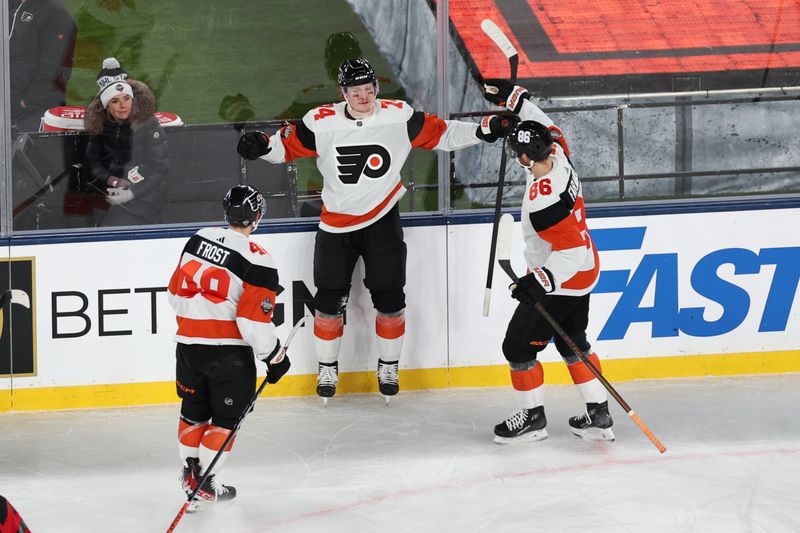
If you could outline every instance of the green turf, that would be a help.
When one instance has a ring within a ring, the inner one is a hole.
[[[233,121],[235,116],[245,116],[251,121],[301,117],[308,108],[338,99],[336,87],[325,70],[324,47],[329,35],[335,32],[349,31],[357,38],[364,56],[369,58],[381,80],[381,95],[385,97],[404,97],[391,71],[359,18],[344,0],[248,0],[230,0],[223,2],[180,0],[64,0],[76,20],[78,32],[73,73],[68,86],[68,104],[85,105],[97,91],[95,80],[104,57],[116,56],[132,78],[147,82],[156,94],[159,110],[178,114],[186,124],[203,124]],[[405,168],[404,176],[412,163],[415,183],[435,184],[437,179],[435,155],[419,153]],[[322,183],[313,161],[298,161],[298,189],[314,189]],[[437,209],[437,191],[416,193],[414,211]],[[411,210],[407,200],[402,204],[403,210]]]

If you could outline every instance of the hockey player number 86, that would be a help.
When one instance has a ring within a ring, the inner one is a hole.
[[[209,266],[203,270],[199,277],[199,289],[195,278],[203,266],[199,261],[194,260],[190,260],[181,267],[179,277],[179,286],[177,294],[183,297],[191,297],[199,292],[202,297],[216,304],[226,300],[230,285],[230,276],[226,270],[213,266]]]
[[[526,130],[519,130],[517,134],[517,141],[520,143],[526,143],[524,144],[530,143],[531,139],[531,132]]]

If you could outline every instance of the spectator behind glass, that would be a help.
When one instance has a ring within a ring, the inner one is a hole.
[[[90,135],[86,157],[95,187],[106,192],[109,209],[107,214],[99,223],[103,226],[154,224],[159,222],[161,204],[167,189],[167,177],[169,158],[165,133],[155,116],[155,96],[147,85],[139,81],[130,79],[115,58],[106,58],[97,79],[100,90],[87,107],[85,118],[85,128]]]
[[[71,74],[76,31],[75,21],[60,0],[9,0],[10,89],[11,119],[13,132],[27,132],[39,130],[42,117],[47,109],[65,104],[66,87]]]

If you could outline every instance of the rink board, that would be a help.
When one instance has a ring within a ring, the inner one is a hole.
[[[592,297],[588,336],[611,380],[786,372],[800,372],[800,307],[797,296],[800,273],[800,240],[790,223],[800,218],[800,209],[768,210],[589,219],[601,262],[601,277]],[[27,365],[22,372],[0,376],[0,410],[50,409],[176,402],[173,383],[175,318],[166,300],[166,286],[186,238],[150,239],[15,246],[11,249],[13,286],[18,280],[33,297],[33,310],[14,307],[14,321],[18,326],[27,320],[30,340],[15,334],[14,369]],[[403,389],[508,385],[508,372],[500,348],[506,325],[514,309],[505,274],[496,268],[490,317],[481,316],[491,224],[434,224],[404,228],[408,246],[407,331],[401,364]],[[312,263],[314,231],[261,234],[254,237],[276,258],[283,288],[275,312],[280,338],[285,338],[291,326],[304,313],[313,290]],[[341,392],[376,391],[374,373],[377,357],[374,329],[375,312],[362,282],[364,268],[359,261],[355,275],[340,358]],[[291,372],[280,384],[268,388],[268,395],[313,395],[316,365],[309,325],[294,340]],[[569,378],[552,343],[541,355],[548,383],[569,383]],[[518,273],[524,273],[520,224],[515,225],[513,264]]]

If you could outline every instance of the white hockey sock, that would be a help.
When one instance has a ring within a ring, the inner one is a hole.
[[[512,385],[514,387],[520,407],[528,409],[544,405],[543,367],[537,360],[533,367],[525,370],[516,370],[512,368],[510,371],[511,375]]]
[[[405,320],[404,311],[403,310],[392,314],[383,314],[379,312],[376,317],[376,329],[379,358],[386,362],[390,362],[399,361],[403,344],[405,328]]]
[[[199,447],[203,436],[208,426],[208,422],[197,422],[189,420],[180,416],[178,430],[179,452],[182,463],[188,458],[195,458],[199,457]]]
[[[601,403],[607,401],[607,394],[606,390],[600,382],[594,375],[586,364],[581,361],[577,361],[567,365],[573,381],[578,388],[583,398],[585,403]],[[586,357],[598,371],[603,372],[599,358],[595,353],[591,353]]]
[[[322,313],[316,312],[314,319],[314,343],[318,361],[324,363],[333,363],[337,361],[343,333],[344,322],[343,315],[326,315]]]

